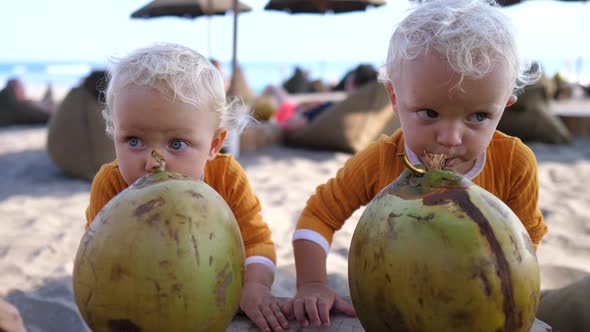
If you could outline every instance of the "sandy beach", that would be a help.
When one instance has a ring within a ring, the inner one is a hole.
[[[12,302],[20,309],[29,331],[85,331],[86,327],[78,315],[71,288],[73,261],[85,222],[84,213],[88,202],[90,182],[65,177],[49,160],[45,148],[47,130],[45,126],[0,128],[0,235],[0,296]],[[537,251],[542,275],[542,289],[564,286],[590,273],[590,137],[576,139],[573,145],[556,146],[529,143],[538,158],[541,188],[540,193],[540,205],[550,229]],[[294,263],[292,256],[291,235],[296,221],[307,199],[317,185],[329,179],[350,156],[346,153],[310,151],[275,146],[256,152],[241,155],[239,159],[249,175],[254,191],[259,195],[263,208],[263,215],[270,226],[277,248],[278,266],[273,290],[276,295],[284,297],[292,296],[295,290]],[[348,296],[347,269],[347,254],[351,237],[362,210],[358,210],[350,219],[342,230],[336,234],[328,261],[328,269],[331,284],[343,295]]]

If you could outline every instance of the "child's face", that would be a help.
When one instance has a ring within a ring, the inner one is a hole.
[[[152,150],[158,150],[166,160],[166,170],[179,172],[197,179],[201,178],[206,161],[215,158],[221,147],[226,134],[225,130],[217,129],[218,120],[214,112],[199,111],[192,105],[178,101],[171,102],[158,91],[152,88],[132,85],[127,87],[115,97],[112,117],[113,121],[115,149],[120,171],[125,181],[130,184],[151,171],[152,167],[157,165],[156,161],[151,157]]]
[[[392,81],[386,84],[395,112],[399,117],[405,141],[411,150],[421,157],[425,152],[448,155],[446,166],[464,174],[471,169],[476,159],[485,152],[505,108],[516,101],[516,97],[512,95],[512,81],[508,71],[504,66],[478,80],[464,79],[457,88],[460,76],[453,72],[446,61],[434,55],[427,55],[402,63],[398,72],[393,75]]]

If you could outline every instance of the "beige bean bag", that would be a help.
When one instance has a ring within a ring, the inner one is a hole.
[[[333,150],[355,153],[363,149],[371,143],[375,141],[383,134],[390,135],[400,126],[399,122],[392,109],[389,97],[384,86],[380,83],[374,82],[364,86],[350,95],[342,101],[332,105],[315,118],[308,126],[295,132],[290,132],[285,135],[285,143],[291,146],[316,149]]]
[[[519,137],[522,141],[531,141],[555,144],[562,144],[571,142],[572,138],[571,134],[560,118],[550,112],[549,105],[549,96],[545,86],[541,84],[537,84],[526,88],[520,96],[515,104],[505,110],[497,129],[511,136]]]
[[[548,290],[542,292],[537,314],[537,318],[551,326],[553,331],[566,332],[577,332],[590,331],[590,275],[565,287],[556,289]]]
[[[47,147],[50,158],[65,173],[71,176],[91,181],[102,164],[110,162],[115,159],[115,153],[113,141],[105,132],[105,122],[101,113],[103,107],[96,96],[82,86],[73,88],[66,96],[49,123],[47,142]]]
[[[244,102],[249,103],[255,99],[255,95],[250,86],[244,72],[240,66],[238,66],[233,74],[234,78],[235,84],[231,86],[228,92],[228,96],[237,97],[241,98]]]

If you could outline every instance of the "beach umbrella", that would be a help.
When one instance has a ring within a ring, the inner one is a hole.
[[[290,14],[321,14],[332,13],[336,14],[341,13],[345,13],[359,11],[365,11],[369,7],[378,7],[386,4],[386,0],[271,0],[265,5],[264,9],[270,11],[281,11]]]
[[[229,11],[233,11],[233,0],[154,0],[132,13],[131,18],[150,18],[166,16],[174,16],[190,18],[194,18],[202,16],[220,15],[224,15]],[[252,8],[244,3],[238,2],[238,12],[250,11]]]
[[[229,11],[233,12],[233,27],[232,78],[230,88],[233,92],[234,80],[237,64],[237,24],[238,13],[252,11],[251,7],[236,0],[154,0],[130,14],[132,18],[140,18],[147,19],[168,16],[173,16],[192,19],[202,16],[224,15]],[[207,39],[211,40],[210,35]]]
[[[265,10],[270,10],[285,11],[291,13],[321,13],[332,12],[337,13],[357,11],[362,11],[371,6],[377,7],[385,4],[386,0],[270,0],[265,7]]]

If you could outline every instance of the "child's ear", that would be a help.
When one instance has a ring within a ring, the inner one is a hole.
[[[395,92],[393,88],[392,82],[388,80],[388,81],[385,82],[385,87],[390,98],[391,103],[395,114],[398,115],[397,104],[397,102]]]
[[[506,108],[514,104],[517,100],[517,96],[515,95],[511,95],[508,100],[505,106],[505,108]]]
[[[226,138],[227,134],[227,130],[223,129],[217,129],[211,142],[211,145],[210,150],[208,156],[208,160],[211,160],[215,158],[223,146],[223,144]]]

